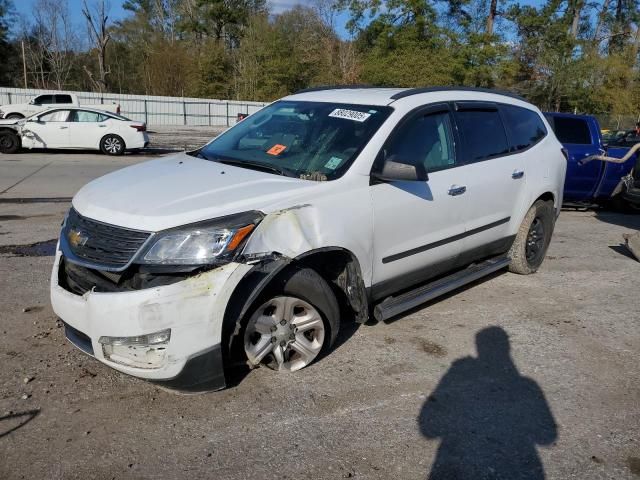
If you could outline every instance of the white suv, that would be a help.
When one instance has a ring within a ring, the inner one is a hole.
[[[496,92],[458,88],[390,89],[345,87],[308,90],[286,97],[253,114],[199,150],[131,166],[95,180],[79,191],[64,222],[51,281],[51,305],[65,324],[67,338],[84,351],[119,371],[182,389],[212,389],[225,387],[225,369],[237,364],[253,366],[264,364],[281,371],[295,371],[310,364],[335,341],[341,322],[384,320],[504,267],[521,274],[534,273],[542,263],[562,201],[566,163],[560,145],[540,111],[522,99]]]

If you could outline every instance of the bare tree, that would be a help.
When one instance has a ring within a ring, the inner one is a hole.
[[[33,32],[35,47],[39,51],[37,56],[42,59],[38,69],[42,73],[48,69],[47,83],[58,89],[63,89],[69,77],[73,63],[74,50],[76,49],[78,38],[75,32],[70,18],[67,0],[36,0],[32,10],[35,22]]]
[[[497,15],[498,4],[498,0],[491,0],[490,3],[489,13],[488,14],[486,24],[486,33],[492,36],[494,27],[495,19]]]
[[[583,0],[574,0],[572,4],[573,17],[572,24],[570,32],[572,37],[576,39],[578,35],[579,25],[582,11],[584,4]]]
[[[101,93],[107,90],[107,77],[111,72],[110,68],[106,65],[106,56],[107,46],[111,40],[111,36],[108,27],[110,5],[108,1],[102,0],[98,0],[93,9],[90,9],[86,0],[83,1],[82,13],[86,19],[90,38],[96,51],[98,59],[98,76],[96,78],[93,72],[84,64],[84,69],[89,77],[94,89]]]

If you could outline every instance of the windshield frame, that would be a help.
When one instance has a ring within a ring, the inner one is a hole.
[[[281,99],[270,104],[225,131],[200,148],[188,153],[191,155],[209,161],[224,163],[225,159],[234,160],[233,166],[241,168],[251,168],[250,164],[261,163],[257,160],[237,157],[228,155],[228,151],[222,152],[210,151],[215,144],[234,132],[237,128],[256,117],[265,109],[282,105],[286,108],[287,104],[296,103],[294,104],[325,105],[332,110],[355,108],[362,110],[376,110],[379,117],[377,125],[372,126],[353,153],[328,175],[322,174],[320,179],[313,175],[317,172],[302,172],[296,169],[287,168],[283,166],[273,165],[275,167],[287,171],[284,175],[298,179],[314,181],[332,181],[341,178],[350,168],[363,150],[371,141],[393,113],[394,108],[388,105],[378,105],[320,101],[314,100],[295,100]],[[263,170],[267,173],[278,175],[275,171],[271,172]],[[247,167],[240,165],[243,161],[247,163]]]

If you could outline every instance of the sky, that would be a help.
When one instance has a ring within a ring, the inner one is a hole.
[[[299,4],[303,5],[307,4],[310,5],[314,0],[268,0],[272,13],[280,13],[290,9]],[[75,24],[84,26],[85,21],[81,12],[83,0],[67,0],[72,19]],[[15,10],[17,14],[26,18],[30,18],[32,14],[32,9],[37,0],[13,0]],[[121,20],[132,13],[122,9],[123,0],[110,0],[111,7],[110,12],[111,21]],[[342,14],[338,17],[336,27],[339,35],[346,39],[348,35],[344,27],[347,19],[346,14]],[[87,1],[91,5],[91,0]]]

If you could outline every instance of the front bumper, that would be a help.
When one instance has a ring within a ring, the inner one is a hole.
[[[109,366],[126,374],[163,383],[169,386],[182,389],[193,389],[206,385],[209,391],[225,387],[221,346],[222,324],[227,303],[236,286],[251,267],[234,262],[169,285],[127,292],[105,293],[90,291],[81,296],[71,293],[58,284],[58,275],[61,253],[57,252],[51,279],[51,301],[54,311],[65,324],[67,338],[79,348]],[[117,363],[106,358],[99,337],[133,337],[171,328],[171,335],[162,363],[151,368],[140,368]]]

